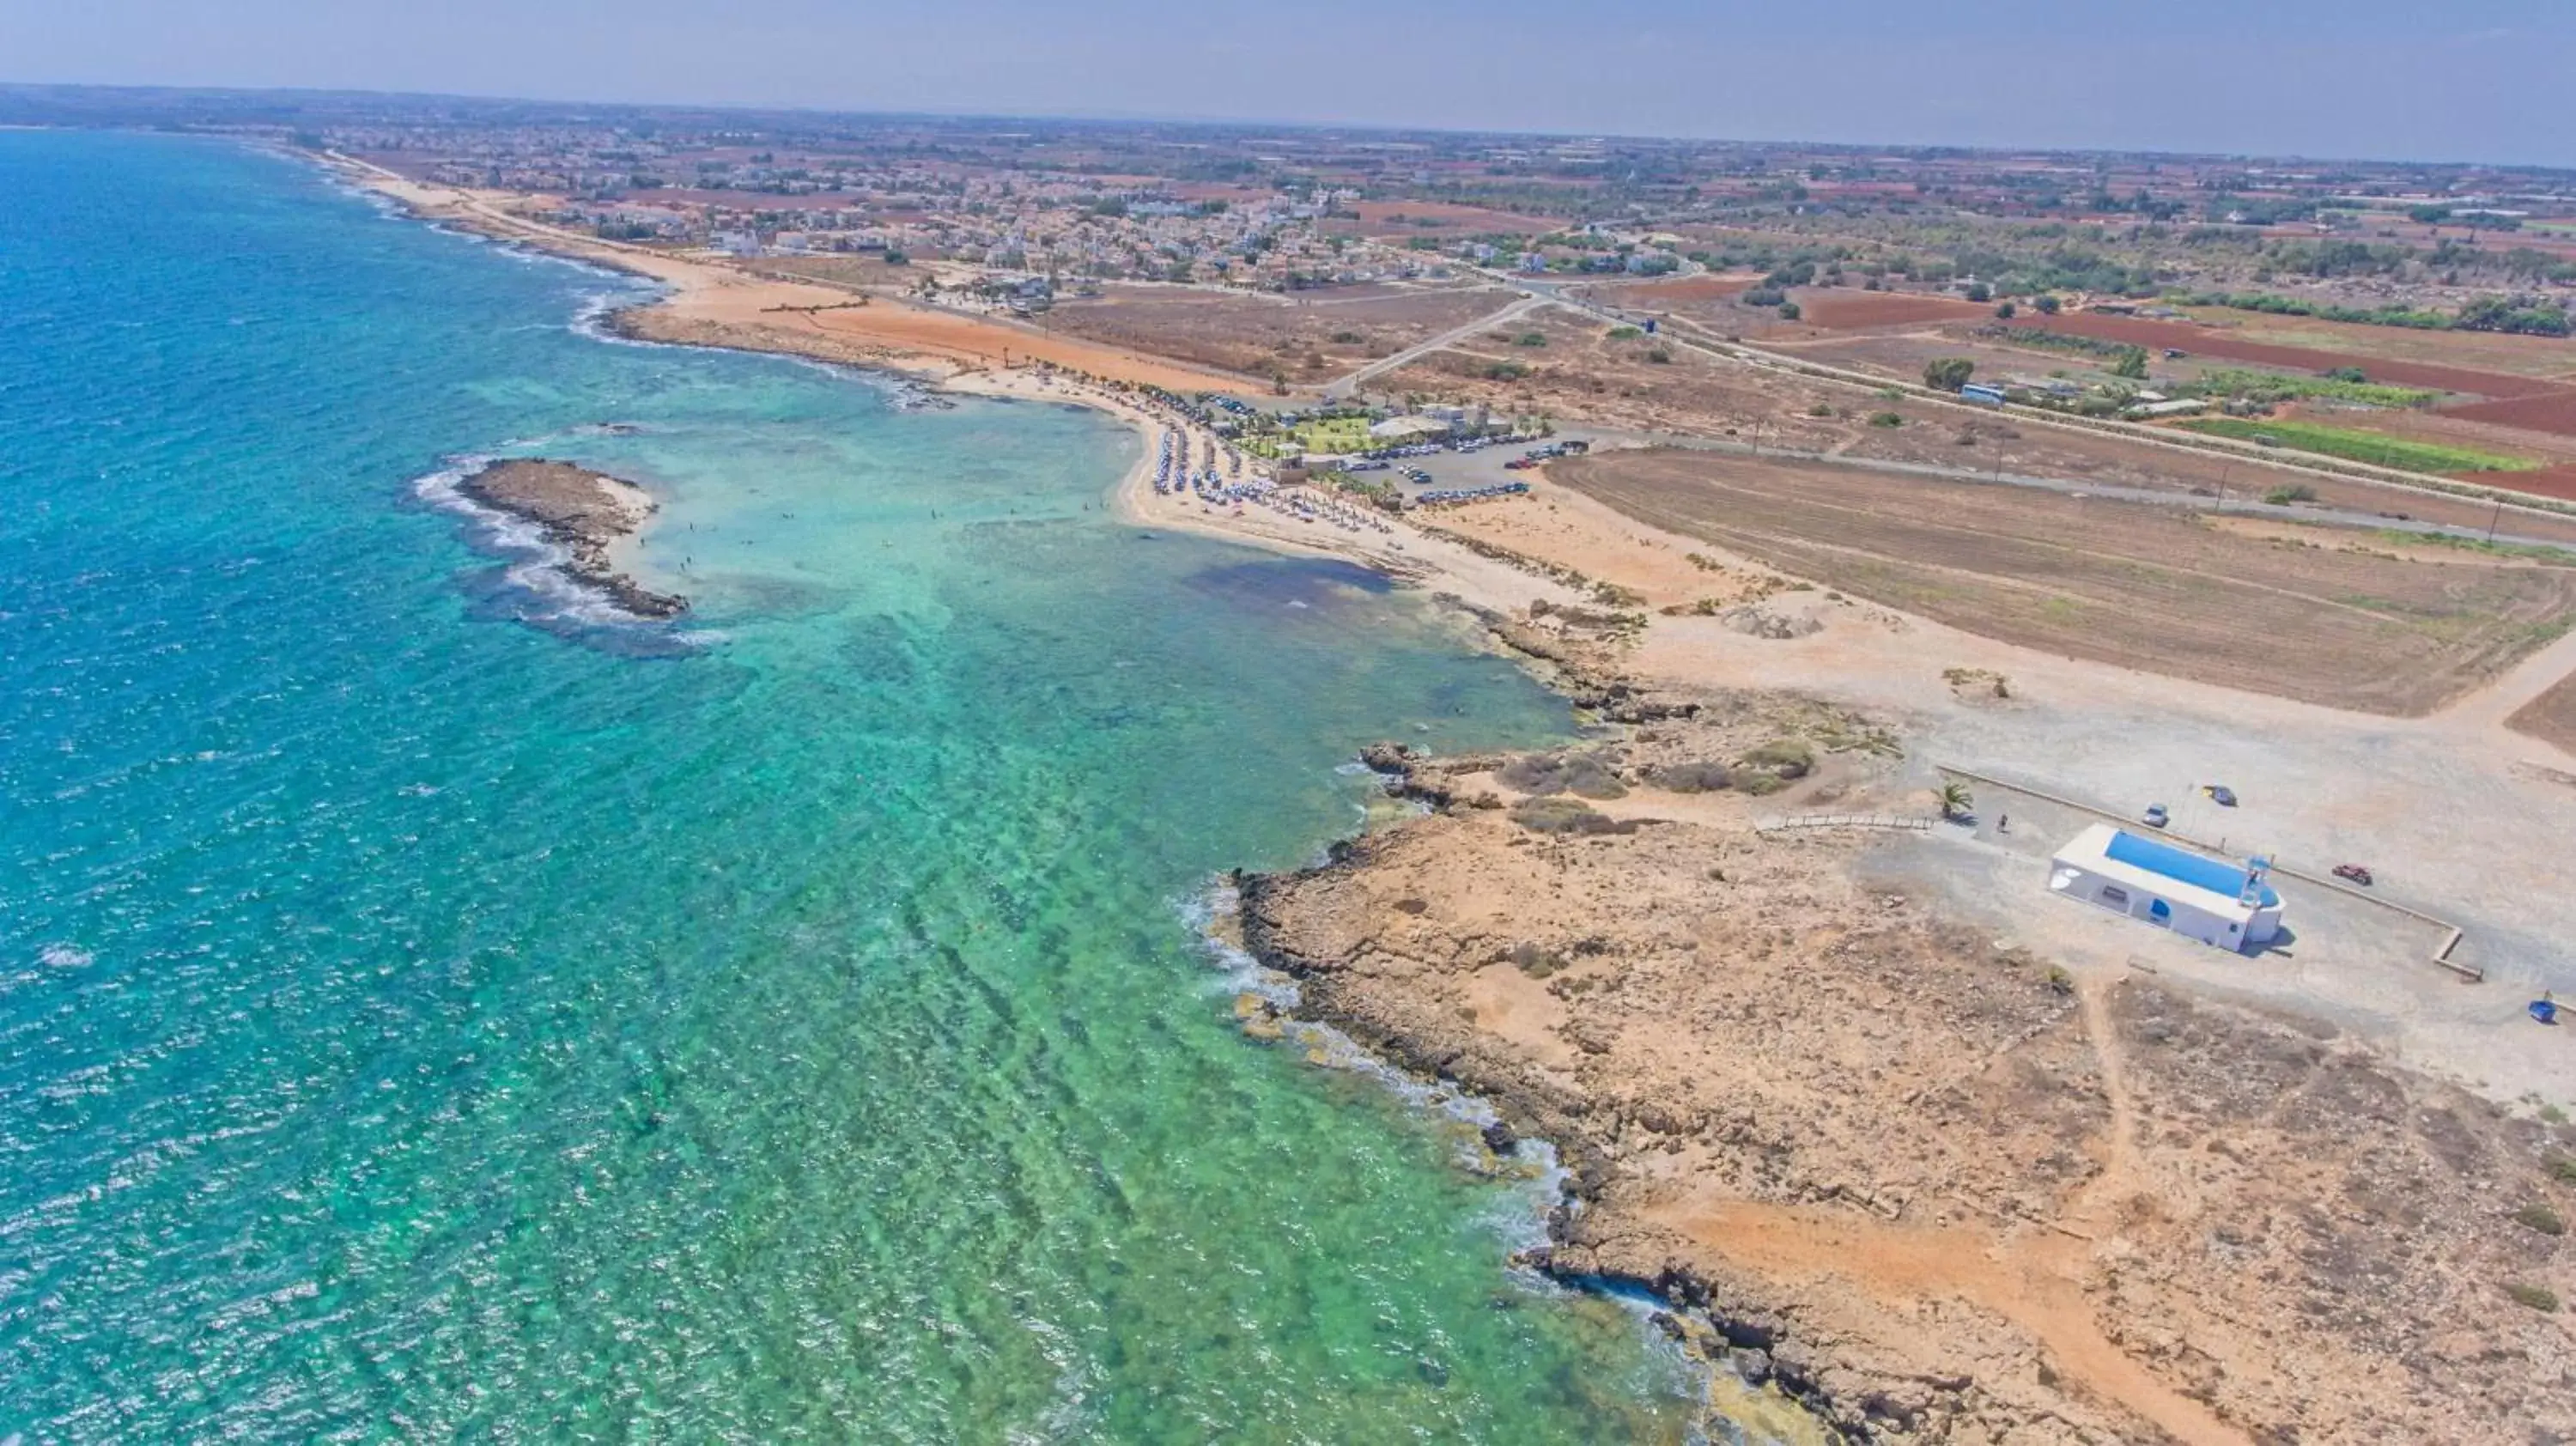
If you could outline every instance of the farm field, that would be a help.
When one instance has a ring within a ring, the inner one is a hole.
[[[2576,388],[2521,397],[2465,405],[2446,409],[2449,415],[2565,437],[2576,437]]]
[[[1803,321],[1818,327],[1847,330],[1937,322],[1963,322],[1993,319],[1994,306],[1920,294],[1869,291],[1843,288],[1802,288],[1791,296],[1801,307]]]
[[[2469,414],[2465,409],[2365,408],[2339,405],[2330,401],[2307,401],[2288,405],[2277,413],[2285,418],[2364,430],[2413,440],[2511,454],[2526,454],[2548,466],[2576,463],[2576,435],[2555,434],[2498,424]]]
[[[2195,418],[2174,424],[2184,430],[2248,441],[2272,441],[2285,448],[2430,475],[2529,471],[2539,466],[2531,460],[2489,451],[2410,440],[2374,431],[2275,418]]]
[[[2491,398],[2523,396],[2554,389],[2547,379],[2505,372],[2400,360],[2357,352],[2316,350],[2250,340],[2240,328],[2209,328],[2186,323],[2070,311],[2055,317],[2024,316],[2006,324],[2018,330],[2061,332],[2141,345],[2152,351],[2176,347],[2192,354],[2311,372],[2349,366],[2361,368],[2372,382],[2424,388]],[[2421,333],[2427,336],[2448,336],[2452,333]]]
[[[1665,531],[1697,537],[1821,585],[2014,645],[2383,716],[2419,716],[2493,677],[2576,621],[2576,568],[2469,555],[2458,561],[2416,560],[2209,527],[2180,509],[2003,487],[1910,478],[1825,463],[1783,463],[1671,451],[1630,451],[1573,459],[1550,467],[1551,479]]]
[[[1489,313],[1509,300],[1508,293],[1487,286],[1401,290],[1373,288],[1352,297],[1325,290],[1284,297],[1172,287],[1112,286],[1100,297],[1061,301],[1038,321],[1046,329],[1250,376],[1280,375],[1292,382],[1319,382]]]
[[[1562,222],[1473,206],[1426,200],[1361,201],[1354,205],[1359,217],[1354,230],[1366,236],[1400,238],[1413,235],[1501,234],[1534,235],[1558,230]]]
[[[2046,376],[2060,371],[2078,382],[2109,381],[2108,360],[2067,353],[2000,345],[1991,339],[1955,334],[1947,328],[1858,334],[1832,333],[1810,340],[1773,339],[1769,348],[1822,364],[1882,375],[1890,380],[1920,385],[1925,364],[1936,359],[1966,358],[1975,363],[1974,380],[1993,381],[2012,375]],[[2159,364],[2158,377],[2187,375],[2189,363]]]
[[[2576,501],[2576,464],[2559,464],[2528,471],[2485,475],[2477,479],[2486,484],[2516,492],[2566,501]]]
[[[2576,383],[2576,341],[2469,331],[2428,331],[2211,307],[2177,308],[2198,320],[2226,330],[2249,342],[2342,353],[2394,362],[2456,367]]]
[[[2247,497],[2287,485],[2308,485],[2323,506],[2456,526],[2486,528],[2495,515],[2486,501],[2294,471],[2253,459],[1976,414],[1911,400],[1885,401],[1859,386],[1834,384],[1716,359],[1686,347],[1666,348],[1666,364],[1646,360],[1655,347],[1649,339],[1611,340],[1604,325],[1547,310],[1514,325],[1545,334],[1545,348],[1523,348],[1480,339],[1433,354],[1379,380],[1385,390],[1478,401],[1508,415],[1540,415],[1651,435],[1680,433],[1775,449],[1988,473],[1995,471],[2188,495]],[[2529,537],[2576,543],[2576,515],[2522,513],[2506,518],[2505,531]],[[1482,377],[1481,368],[1504,360],[1531,367],[1528,376],[1507,382]],[[1897,413],[1903,424],[1892,429],[1868,425],[1867,417],[1882,410]],[[2490,484],[2543,474],[2487,474]],[[1919,381],[1920,362],[1907,368]]]
[[[1608,306],[1651,311],[1683,304],[1728,299],[1761,283],[1759,274],[1739,273],[1735,274],[1704,274],[1666,279],[1614,280],[1565,288],[1571,292]]]

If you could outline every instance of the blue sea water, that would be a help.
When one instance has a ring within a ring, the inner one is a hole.
[[[1558,735],[1562,706],[1366,575],[1117,525],[1100,503],[1136,443],[1094,415],[1023,403],[908,411],[889,387],[784,360],[603,342],[572,322],[630,284],[393,219],[288,160],[180,137],[0,134],[0,1440],[1531,1441],[1683,1438],[1697,1388],[1620,1307],[1508,1273],[1507,1240],[1532,1228],[1528,1190],[1467,1175],[1435,1111],[1232,1029],[1227,990],[1183,915],[1220,869],[1294,864],[1355,823],[1361,786],[1334,765],[1380,735],[1462,746]],[[608,626],[435,494],[460,456],[566,457],[643,481],[664,503],[641,566],[697,605],[677,626]]]

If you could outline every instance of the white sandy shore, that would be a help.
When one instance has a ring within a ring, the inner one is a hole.
[[[1128,352],[876,297],[854,308],[848,291],[751,275],[726,264],[582,235],[509,213],[500,195],[419,183],[361,161],[340,156],[335,163],[343,178],[394,200],[425,219],[469,228],[575,259],[650,277],[670,290],[646,311],[661,313],[675,340],[801,355],[828,362],[879,367],[943,392],[1084,406],[1116,418],[1136,430],[1139,459],[1110,491],[1111,506],[1123,521],[1210,536],[1287,553],[1342,558],[1488,609],[1511,610],[1541,598],[1557,604],[1579,600],[1572,590],[1389,518],[1392,534],[1355,533],[1258,507],[1219,509],[1185,496],[1157,496],[1151,486],[1154,452],[1164,430],[1180,430],[1193,453],[1218,439],[1103,383],[1102,378],[1179,390],[1225,388],[1233,381]],[[663,334],[666,324],[640,327],[649,338]]]

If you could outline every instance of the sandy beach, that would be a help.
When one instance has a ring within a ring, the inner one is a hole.
[[[1133,387],[1185,392],[1244,389],[1248,381],[991,319],[870,294],[861,305],[843,288],[752,275],[728,263],[580,235],[509,213],[500,194],[418,183],[361,162],[339,158],[336,168],[344,178],[396,201],[425,220],[455,226],[649,278],[670,289],[664,299],[615,314],[609,325],[636,340],[772,352],[895,372],[947,393],[1087,407],[1117,419],[1137,432],[1140,457],[1110,492],[1120,518],[1295,553],[1343,558],[1449,594],[1479,609],[1502,611],[1583,601],[1577,589],[1443,535],[1389,519],[1391,535],[1355,533],[1256,507],[1221,509],[1178,495],[1157,497],[1151,486],[1154,451],[1164,431],[1178,432],[1193,454],[1218,439],[1183,419],[1148,405]]]
[[[1249,382],[994,319],[933,308],[873,293],[860,299],[842,288],[754,275],[728,263],[585,236],[510,213],[507,195],[423,184],[359,161],[334,157],[335,170],[351,182],[394,200],[424,220],[461,228],[652,279],[669,289],[663,299],[615,314],[608,324],[637,340],[771,352],[887,370],[949,393],[1087,407],[1134,428],[1140,443],[1138,462],[1112,488],[1111,503],[1123,520],[1241,541],[1277,550],[1342,558],[1450,593],[1478,607],[1499,610],[1580,600],[1575,590],[1437,535],[1391,521],[1392,535],[1359,534],[1257,508],[1218,509],[1181,496],[1156,496],[1151,485],[1154,451],[1163,432],[1177,432],[1193,453],[1217,440],[1211,434],[1140,400],[1133,387],[1175,391],[1240,390]]]

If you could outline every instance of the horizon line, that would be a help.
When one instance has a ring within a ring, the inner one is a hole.
[[[1841,141],[1568,130],[1493,130],[1441,125],[1337,122],[1237,116],[1170,115],[1115,111],[1028,112],[919,109],[875,110],[806,103],[592,100],[462,91],[420,91],[318,86],[266,87],[0,79],[0,96],[26,92],[81,92],[223,97],[329,97],[630,111],[698,111],[749,116],[808,116],[848,119],[1023,122],[1264,129],[1365,134],[1651,142],[1752,148],[1772,147],[1908,153],[1943,152],[1999,156],[2148,157],[2209,161],[2269,161],[2311,164],[2366,164],[2547,172],[2576,177],[2576,164],[2354,155],[2334,156],[2287,152],[2163,150],[2141,147],[2023,145],[2005,146],[1952,142]]]

